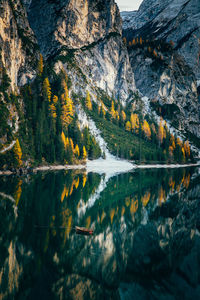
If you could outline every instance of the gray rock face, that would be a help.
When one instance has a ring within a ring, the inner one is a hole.
[[[13,1],[3,0],[0,4],[0,50],[1,54],[0,61],[1,66],[5,68],[7,73],[11,80],[11,85],[13,89],[19,85],[23,85],[34,77],[37,58],[36,41],[33,34],[28,22],[26,12],[23,7],[20,1]]]
[[[135,77],[136,87],[146,96],[166,109],[166,105],[170,106],[175,108],[170,118],[173,123],[177,123],[176,127],[180,129],[186,129],[200,138],[200,127],[198,95],[197,86],[199,83],[200,74],[199,59],[199,50],[200,20],[198,16],[200,15],[200,5],[199,1],[193,0],[176,0],[154,1],[144,0],[137,12],[122,13],[123,22],[123,33],[128,42],[137,37],[142,37],[143,44],[129,48],[130,60]],[[155,48],[157,55],[152,55]],[[170,50],[169,44],[173,45]],[[148,47],[151,47],[150,52]]]
[[[85,1],[83,0],[77,1],[73,0],[51,1],[43,0],[45,1],[33,0],[29,6],[29,21],[37,37],[42,52],[45,57],[51,54],[58,50],[59,47],[65,46],[70,49],[78,49],[82,47],[98,41],[98,40],[107,36],[111,32],[121,33],[121,20],[118,7],[113,0],[102,1],[102,0],[95,1],[89,0]]]
[[[122,23],[118,7],[113,0],[101,1],[102,0],[92,1],[77,1],[73,0],[53,1],[43,1],[33,0],[29,5],[28,14],[30,23],[36,35],[42,53],[46,58],[58,55],[66,56],[67,51],[73,50],[74,62],[81,71],[82,79],[75,69],[72,70],[68,63],[64,63],[64,67],[67,72],[73,79],[73,89],[77,92],[85,92],[88,88],[92,93],[97,87],[106,91],[111,95],[113,94],[117,97],[124,103],[129,99],[129,95],[134,91],[135,87],[134,76],[130,64],[127,50],[122,41],[121,35],[122,31]],[[57,64],[55,68],[57,72],[63,68],[62,64]],[[87,78],[87,83],[83,81],[83,77]]]
[[[124,13],[122,14],[124,31],[130,31],[133,35],[140,34],[145,37],[165,40],[166,42],[173,41],[174,43],[174,47],[184,58],[186,62],[193,70],[198,80],[200,79],[199,53],[200,21],[200,2],[197,0],[164,0],[162,1],[158,0],[153,3],[149,0],[144,0],[140,7],[139,11],[137,13],[133,12],[128,14]]]

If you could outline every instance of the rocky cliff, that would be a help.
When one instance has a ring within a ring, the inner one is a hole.
[[[5,67],[7,74],[11,80],[12,89],[20,85],[23,85],[33,78],[36,73],[35,71],[36,67],[36,62],[38,57],[37,54],[38,49],[36,40],[30,27],[28,21],[27,17],[26,12],[20,1],[13,1],[3,0],[0,4],[0,51],[1,55],[0,58],[1,70]]]
[[[53,1],[42,1],[32,0],[27,7],[30,24],[36,35],[41,51],[45,58],[49,58],[61,55],[66,57],[69,52],[73,54],[74,63],[75,63],[87,79],[84,83],[83,76],[77,76],[77,72],[69,66],[69,63],[65,62],[64,67],[72,77],[76,92],[81,91],[86,88],[91,89],[99,88],[104,90],[125,102],[130,96],[130,92],[135,90],[134,76],[131,69],[127,50],[123,43],[121,38],[122,24],[118,7],[113,0],[105,1],[77,1],[73,0]],[[63,66],[60,65],[55,67],[59,71]],[[79,83],[82,82],[82,87]]]
[[[174,124],[178,120],[177,128],[181,129],[185,128],[199,137],[200,132],[199,121],[198,87],[200,75],[199,60],[199,43],[200,23],[199,21],[200,7],[199,1],[193,0],[177,0],[154,1],[144,0],[137,12],[122,13],[123,23],[123,34],[126,38],[129,44],[135,38],[135,45],[129,46],[129,52],[131,63],[135,77],[136,87],[146,96],[155,102],[160,106],[165,118],[169,117]],[[169,111],[168,115],[165,114],[167,108]]]

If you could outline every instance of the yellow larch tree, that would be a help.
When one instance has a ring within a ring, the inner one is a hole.
[[[72,151],[74,152],[74,144],[72,138],[70,138],[69,141]]]
[[[113,209],[115,208],[111,209],[110,214],[111,225],[113,223],[113,219],[115,214],[115,209]]]
[[[54,95],[52,100],[54,104],[55,105],[56,105],[58,101],[58,97],[55,95]]]
[[[163,143],[164,133],[163,120],[161,119],[159,124],[158,133],[158,137],[159,145],[161,145]]]
[[[115,115],[116,111],[115,113],[114,101],[112,101],[111,107],[111,111],[110,111],[112,118],[115,118]]]
[[[83,176],[83,185],[82,183],[83,188],[84,188],[87,181],[87,175],[85,173]]]
[[[74,107],[72,99],[69,96],[69,94],[67,86],[65,81],[63,81],[62,84],[64,88],[65,92],[61,95],[62,105],[62,112],[61,117],[63,126],[66,127],[70,124],[73,118],[74,114]]]
[[[129,131],[130,133],[131,129],[131,125],[130,121],[127,121],[125,127],[126,131]]]
[[[125,45],[127,44],[127,40],[126,37],[123,37],[123,41]]]
[[[22,192],[22,188],[21,188],[23,181],[20,179],[17,185],[15,193],[14,192],[15,205],[18,206],[19,202]]]
[[[190,157],[190,151],[191,153],[190,148],[190,146],[189,141],[186,141],[184,144],[185,154],[186,152],[187,157]]]
[[[90,94],[88,90],[86,93],[86,97],[85,104],[86,102],[86,107],[88,110],[92,110],[92,104]]]
[[[176,144],[180,146],[182,149],[183,144],[180,138],[178,137],[177,136],[176,143]]]
[[[122,110],[121,114],[123,122],[127,121],[126,120],[126,113]]]
[[[48,78],[47,76],[44,80],[43,84],[43,88],[44,96],[49,100],[47,101],[51,102],[51,90],[50,83]]]
[[[86,227],[88,230],[91,224],[91,216],[89,216],[86,220]]]
[[[142,129],[146,137],[150,140],[151,138],[151,130],[149,125],[147,121],[145,119],[142,126]]]
[[[176,147],[175,142],[175,138],[173,134],[171,134],[170,141],[171,147],[172,145],[173,151]]]
[[[51,104],[49,106],[50,113],[53,118],[56,119],[57,116],[56,105],[58,101],[58,97],[55,95],[54,94]]]
[[[158,55],[155,49],[153,50],[153,54],[156,58]]]
[[[150,191],[147,191],[144,196],[141,197],[141,201],[144,207],[146,207],[150,199],[151,195]]]
[[[78,189],[80,181],[79,176],[75,181],[75,188]]]
[[[144,44],[143,43],[142,37],[140,37],[140,45]]]
[[[18,139],[17,138],[14,148],[14,154],[18,164],[18,166],[21,166],[22,164],[22,150]]]
[[[132,132],[138,133],[139,131],[139,118],[137,114],[133,114],[132,112],[130,120],[131,124],[131,128]]]
[[[55,107],[54,103],[51,103],[49,106],[50,113],[53,119],[56,119],[57,115],[56,111],[56,107]]]
[[[87,152],[85,146],[83,146],[83,159],[86,160],[87,156]]]
[[[80,157],[80,152],[78,144],[77,143],[74,150],[74,153],[78,159],[79,155]]]
[[[184,161],[186,156],[185,152],[184,145],[181,149],[183,155]]]
[[[38,75],[41,76],[43,72],[44,65],[43,62],[43,57],[41,53],[39,58],[38,65]]]
[[[65,150],[67,148],[67,144],[68,142],[66,137],[65,136],[64,132],[62,130],[61,137],[62,141],[64,145]]]

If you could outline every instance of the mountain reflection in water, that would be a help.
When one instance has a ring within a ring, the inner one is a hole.
[[[200,292],[200,239],[199,234],[200,220],[199,207],[200,177],[198,168],[188,168],[184,169],[158,169],[138,170],[110,178],[107,182],[104,189],[100,186],[104,181],[104,176],[93,173],[86,174],[81,171],[73,171],[37,174],[25,177],[0,177],[0,299],[181,299],[198,299]],[[76,235],[74,229],[76,225],[94,229],[94,236],[84,236]]]

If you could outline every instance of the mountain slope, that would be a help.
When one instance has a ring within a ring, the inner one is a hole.
[[[57,2],[42,1],[32,0],[28,8],[28,14],[30,23],[35,33],[42,53],[45,58],[50,58],[60,55],[66,57],[69,52],[73,54],[74,61],[81,70],[87,79],[86,86],[89,89],[97,87],[107,91],[110,95],[114,94],[114,96],[124,102],[129,98],[130,92],[135,90],[134,76],[130,67],[129,59],[127,51],[123,44],[121,39],[122,25],[118,7],[113,0],[105,1],[85,1],[65,0]],[[80,84],[76,91],[83,91]],[[73,79],[74,85],[76,82],[76,74]],[[64,67],[69,72],[67,63]],[[48,18],[45,18],[46,14],[48,14]],[[70,75],[74,75],[74,71]],[[81,81],[79,77],[78,83]]]
[[[199,60],[199,38],[200,22],[198,17],[200,13],[200,6],[199,1],[193,0],[177,0],[154,1],[144,0],[137,12],[127,13],[122,13],[123,23],[123,35],[127,40],[131,64],[135,76],[136,86],[143,94],[149,98],[155,109],[155,103],[162,116],[170,121],[177,128],[183,131],[188,131],[196,136],[200,137],[198,91],[198,87],[200,75]]]

